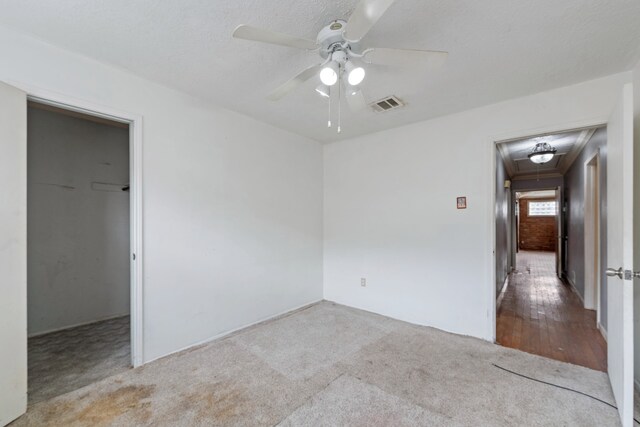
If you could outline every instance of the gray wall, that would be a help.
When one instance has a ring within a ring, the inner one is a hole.
[[[607,226],[606,208],[607,198],[606,184],[607,164],[606,127],[596,131],[589,142],[583,149],[565,176],[565,201],[567,205],[567,226],[568,246],[565,276],[569,279],[584,298],[585,245],[584,234],[584,203],[585,177],[584,164],[595,152],[600,151],[600,197],[601,263],[600,267],[601,277],[600,297],[601,305],[601,322],[606,330],[607,308],[606,276],[607,244],[606,246]]]
[[[496,296],[500,294],[510,269],[510,253],[509,248],[510,244],[511,214],[511,194],[509,189],[504,187],[504,180],[509,179],[502,157],[496,149],[496,201],[495,205],[496,229],[496,245],[495,249],[496,271]]]
[[[92,182],[125,184],[129,182],[128,130],[39,109],[28,108],[28,332],[32,335],[129,313],[129,192],[108,192],[92,190]]]

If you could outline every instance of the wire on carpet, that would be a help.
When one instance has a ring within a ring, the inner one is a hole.
[[[613,408],[617,410],[618,408],[614,405],[601,399],[583,392],[566,387],[541,380],[534,378],[528,376],[508,369],[498,365],[494,363],[491,364],[494,366],[502,370],[521,377],[540,383],[552,386],[569,391],[585,396],[600,402]],[[640,421],[634,417],[634,421],[640,425]]]

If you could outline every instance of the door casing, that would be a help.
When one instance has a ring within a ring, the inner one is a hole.
[[[543,127],[522,129],[488,137],[485,141],[486,153],[486,161],[490,166],[490,172],[486,176],[486,187],[490,196],[490,201],[486,206],[489,222],[486,229],[485,240],[487,246],[485,250],[487,270],[485,284],[486,288],[485,293],[489,312],[487,318],[487,329],[490,334],[489,338],[491,342],[496,342],[496,313],[497,307],[495,295],[496,270],[495,266],[496,260],[495,254],[496,242],[496,217],[495,213],[496,193],[495,179],[497,171],[496,156],[497,144],[525,138],[534,135],[544,135],[606,126],[609,120],[608,116],[592,118],[588,120],[559,123]]]
[[[585,161],[584,166],[585,186],[584,190],[585,212],[584,228],[585,250],[584,256],[585,264],[585,287],[584,306],[588,309],[596,310],[597,316],[597,324],[600,324],[600,214],[599,210],[600,202],[600,188],[599,184],[600,174],[600,157],[598,151]]]
[[[9,80],[7,83],[27,93],[27,99],[38,103],[52,106],[129,125],[130,193],[130,301],[131,323],[131,363],[133,367],[138,367],[145,363],[144,355],[143,322],[144,317],[143,313],[144,284],[143,267],[144,263],[143,232],[143,116],[88,102],[69,96]]]

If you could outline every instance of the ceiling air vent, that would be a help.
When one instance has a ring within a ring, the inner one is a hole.
[[[374,111],[379,112],[389,111],[390,110],[400,108],[405,104],[395,96],[388,97],[370,104]]]

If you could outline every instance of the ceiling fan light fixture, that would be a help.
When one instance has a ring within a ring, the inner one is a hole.
[[[320,72],[320,79],[324,85],[328,86],[332,86],[336,83],[338,79],[338,75],[339,65],[334,61],[330,61]]]
[[[348,83],[352,86],[356,86],[360,84],[364,80],[366,73],[364,68],[358,64],[354,63],[354,61],[350,60],[345,64],[345,68],[347,73],[347,77]]]
[[[317,86],[315,90],[319,94],[323,97],[328,98],[330,97],[330,87],[322,83],[321,84]]]
[[[338,119],[337,132],[341,131],[340,121],[342,100],[346,100],[351,111],[356,112],[366,111],[367,101],[360,88],[369,70],[368,65],[374,63],[393,65],[414,63],[419,65],[425,62],[436,65],[442,63],[447,56],[447,52],[424,50],[368,47],[361,42],[395,0],[354,0],[357,4],[347,20],[336,19],[332,21],[318,32],[315,40],[246,25],[239,25],[232,33],[234,38],[294,48],[317,53],[320,58],[319,62],[304,69],[269,93],[266,98],[272,101],[279,100],[311,79],[320,79],[321,84],[314,89],[323,97],[327,97],[329,114],[328,126],[331,127],[332,105],[337,104],[337,115]],[[396,98],[391,97],[373,104],[381,106],[383,101],[388,106],[384,110],[404,105]],[[331,102],[333,97],[337,98],[335,102]],[[337,84],[337,88],[330,89]]]
[[[534,163],[539,164],[543,164],[548,162],[553,159],[554,156],[557,151],[557,149],[546,142],[538,142],[533,148],[528,155],[528,158]]]

